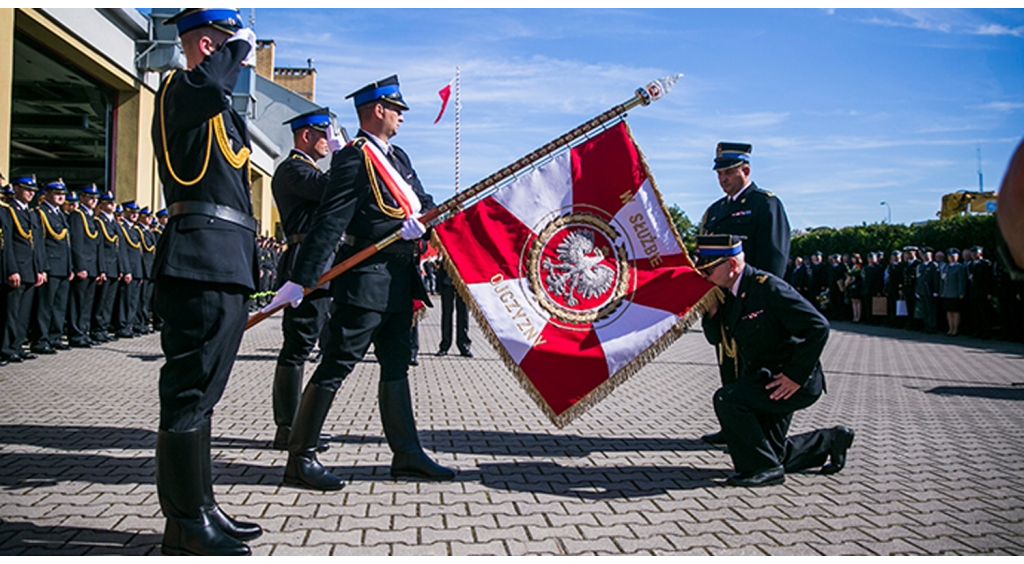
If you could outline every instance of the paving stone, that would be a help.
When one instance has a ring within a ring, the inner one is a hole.
[[[422,443],[434,459],[460,469],[458,480],[448,483],[394,481],[387,475],[391,456],[382,434],[376,400],[378,370],[375,362],[361,362],[346,380],[325,424],[333,445],[320,459],[347,481],[343,491],[324,493],[280,486],[286,454],[267,447],[275,432],[267,383],[281,339],[279,314],[248,332],[213,423],[214,488],[220,506],[230,514],[263,525],[266,534],[250,543],[256,554],[365,555],[643,555],[1024,554],[1024,414],[1016,401],[990,396],[993,390],[1012,395],[1024,369],[1024,345],[923,335],[896,330],[835,322],[823,359],[830,392],[794,418],[792,433],[843,424],[858,430],[846,469],[839,475],[793,474],[783,486],[749,490],[721,486],[732,470],[728,454],[699,444],[699,436],[718,426],[708,401],[718,382],[714,353],[698,330],[687,334],[581,418],[558,430],[545,420],[494,352],[481,345],[475,359],[422,355],[410,381]],[[153,482],[153,450],[159,414],[153,387],[159,372],[159,336],[153,335],[0,368],[5,393],[0,402],[0,555],[157,555],[164,524]],[[439,342],[439,315],[421,321],[421,343]],[[472,338],[484,345],[483,332],[473,323]]]

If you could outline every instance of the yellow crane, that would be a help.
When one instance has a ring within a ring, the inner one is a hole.
[[[997,197],[995,191],[982,192],[961,190],[950,194],[943,195],[941,209],[937,214],[940,219],[944,219],[970,213],[985,214],[995,214]]]

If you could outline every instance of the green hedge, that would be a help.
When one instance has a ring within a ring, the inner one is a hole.
[[[837,229],[823,228],[793,236],[791,244],[791,256],[807,256],[818,250],[826,255],[858,252],[865,258],[868,252],[877,251],[889,252],[907,246],[930,247],[936,250],[944,250],[951,247],[962,249],[977,245],[983,246],[989,259],[995,258],[995,249],[999,240],[998,226],[994,215],[962,216],[915,225],[887,224],[883,223],[865,224]]]

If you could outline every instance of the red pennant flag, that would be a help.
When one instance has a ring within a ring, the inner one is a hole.
[[[441,108],[437,117],[434,122],[435,125],[439,122],[445,111],[451,94],[451,82],[450,82],[438,92],[442,102]]]
[[[695,271],[625,123],[619,123],[513,182],[434,229],[437,242],[457,270],[452,278],[509,368],[556,426],[562,427],[604,397],[678,338],[713,298],[712,286]]]

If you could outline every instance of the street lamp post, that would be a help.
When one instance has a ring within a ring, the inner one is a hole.
[[[888,202],[884,201],[883,201],[879,204],[887,207],[887,223],[891,224],[891,208]]]

